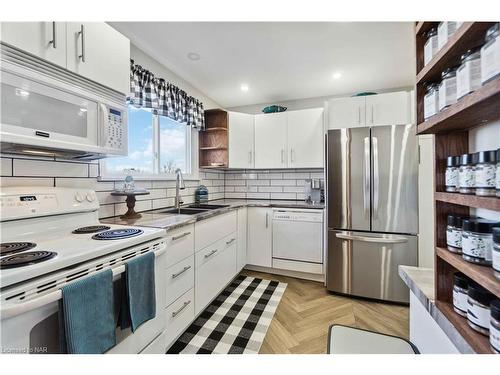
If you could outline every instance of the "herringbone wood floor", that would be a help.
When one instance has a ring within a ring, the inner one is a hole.
[[[329,293],[321,283],[282,276],[245,270],[243,274],[250,276],[281,281],[288,284],[260,351],[261,354],[284,354],[288,353],[299,354],[326,353],[327,343],[328,327],[334,323],[352,326],[408,338],[408,319],[409,311],[408,307],[373,302],[334,295]]]

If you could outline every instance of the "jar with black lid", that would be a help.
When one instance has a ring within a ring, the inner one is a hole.
[[[500,354],[500,299],[494,299],[490,304],[490,345],[494,353]]]
[[[469,326],[475,330],[485,335],[489,335],[490,319],[490,304],[495,299],[494,295],[481,286],[471,281],[468,286],[468,301],[467,318]]]
[[[449,68],[443,71],[441,76],[442,80],[439,86],[439,109],[440,111],[449,106],[457,102],[457,88],[456,75],[457,67],[452,67],[454,68]]]
[[[493,228],[492,234],[493,238],[492,259],[492,269],[493,267],[495,277],[499,280],[500,280],[500,227],[496,227],[498,228]]]
[[[500,147],[496,152],[496,177],[496,181],[495,186],[496,184],[496,196],[500,198]]]
[[[468,303],[468,286],[471,281],[467,276],[462,273],[458,272],[454,274],[453,300],[453,308],[455,312],[464,317],[467,317]]]
[[[500,227],[500,222],[483,219],[469,218],[462,221],[462,255],[463,259],[472,263],[488,266],[492,265],[492,255],[493,241],[492,230],[496,227]]]
[[[474,91],[481,87],[481,58],[480,51],[478,48],[469,50],[461,56],[461,63],[457,71],[457,100]]]
[[[456,156],[448,156],[447,159],[447,166],[445,172],[445,190],[448,192],[458,192],[459,190],[458,178],[459,168],[458,169],[460,158]]]
[[[451,214],[447,216],[447,227],[446,238],[447,246],[448,250],[455,253],[460,254],[462,253],[462,224],[463,218],[459,216],[451,215]]]
[[[475,190],[475,194],[479,196],[495,196],[496,192],[495,186],[496,164],[496,153],[494,149],[489,151],[482,151],[475,153],[473,157]]]
[[[458,180],[459,178],[459,192],[463,194],[474,194],[475,192],[474,170],[473,159],[473,154],[464,154],[460,156],[459,173]]]

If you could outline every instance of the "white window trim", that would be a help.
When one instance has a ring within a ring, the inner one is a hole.
[[[134,180],[139,181],[152,180],[156,181],[175,180],[177,175],[173,174],[165,174],[159,173],[160,166],[159,155],[160,134],[159,129],[159,116],[153,113],[153,121],[152,125],[153,131],[153,147],[155,151],[154,156],[154,165],[155,173],[151,174],[136,174],[132,173]],[[198,132],[194,130],[186,125],[186,165],[189,169],[189,173],[183,173],[183,178],[186,180],[199,180],[198,157]],[[107,170],[105,164],[108,158],[99,159],[99,170],[100,176],[96,177],[100,181],[121,181],[126,177],[126,173],[112,173]]]

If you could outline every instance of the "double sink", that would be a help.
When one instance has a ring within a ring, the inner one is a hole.
[[[201,204],[192,204],[185,207],[178,208],[178,209],[174,208],[162,211],[159,213],[172,214],[195,215],[209,211],[227,207],[230,205],[223,205]]]

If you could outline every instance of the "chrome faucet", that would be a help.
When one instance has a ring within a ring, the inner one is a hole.
[[[184,203],[182,200],[180,193],[180,190],[184,190],[185,188],[185,184],[183,179],[182,172],[180,168],[175,169],[176,179],[176,188],[175,205],[175,209],[176,209],[180,210],[180,206]]]

